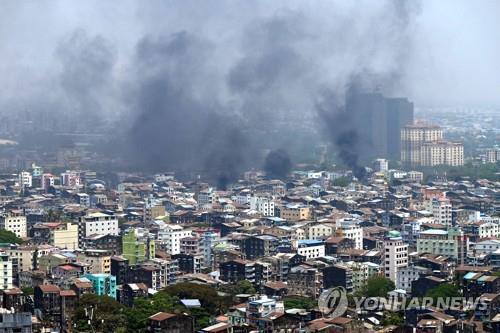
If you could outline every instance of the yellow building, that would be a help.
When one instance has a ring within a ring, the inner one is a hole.
[[[84,263],[89,265],[89,273],[94,274],[111,274],[111,257],[108,251],[106,250],[92,249],[88,249],[78,255],[78,260]]]
[[[4,249],[7,254],[12,262],[16,272],[20,272],[29,271],[35,270],[35,256],[37,251],[35,247],[31,246],[19,246],[21,247]]]
[[[311,207],[299,204],[289,204],[280,208],[280,217],[288,221],[293,221],[308,220],[312,218],[312,211]]]

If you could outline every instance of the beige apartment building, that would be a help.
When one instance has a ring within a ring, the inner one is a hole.
[[[92,249],[88,249],[78,255],[78,260],[88,265],[89,265],[89,273],[94,274],[111,274],[111,257],[108,251],[106,250]]]
[[[18,210],[13,210],[0,217],[0,228],[9,231],[13,232],[17,237],[22,238],[27,237],[27,223],[26,216],[24,216],[22,211]]]
[[[452,166],[460,166],[464,164],[464,148],[462,143],[454,142],[442,141],[437,142],[431,142],[423,144],[421,150],[421,156],[420,165],[425,166],[447,165]]]
[[[409,166],[433,166],[440,165],[459,166],[464,164],[464,152],[463,143],[443,141],[443,131],[439,126],[423,124],[412,124],[404,127],[401,132],[401,160],[404,165]]]
[[[312,218],[312,212],[311,207],[300,204],[288,204],[288,205],[280,207],[280,217],[288,221],[295,221],[308,220]]]

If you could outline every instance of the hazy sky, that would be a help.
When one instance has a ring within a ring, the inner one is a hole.
[[[137,44],[146,36],[153,38],[185,31],[204,40],[213,50],[204,66],[202,79],[212,78],[211,82],[189,82],[196,85],[210,85],[210,89],[196,88],[197,93],[214,93],[209,89],[218,90],[217,94],[229,100],[237,99],[239,104],[250,93],[238,91],[242,84],[233,74],[245,70],[245,56],[251,66],[254,51],[256,59],[269,50],[284,53],[290,48],[301,56],[294,65],[298,72],[297,77],[303,84],[294,83],[294,73],[278,78],[284,82],[268,87],[275,94],[291,91],[285,98],[294,99],[295,92],[317,84],[327,86],[342,85],[348,76],[357,74],[357,65],[376,73],[397,72],[398,80],[392,91],[407,96],[419,105],[455,105],[459,104],[500,105],[500,1],[441,0],[411,1],[401,14],[396,7],[405,6],[401,0],[389,5],[381,1],[279,1],[273,0],[251,1],[167,1],[112,1],[2,0],[0,6],[0,101],[16,105],[45,99],[57,106],[57,99],[66,98],[87,83],[81,82],[70,89],[61,86],[79,72],[70,64],[80,51],[85,53],[93,43],[101,45],[107,57],[93,76],[85,78],[101,87],[90,88],[89,95],[105,90],[110,97],[118,93],[133,67]],[[276,17],[285,17],[284,32],[277,26],[276,35],[259,29]],[[65,45],[76,50],[69,55],[62,51]],[[388,6],[393,6],[397,12],[386,14]],[[100,101],[112,109],[113,102]],[[300,96],[293,104],[301,104]],[[78,28],[80,36],[74,40]]]

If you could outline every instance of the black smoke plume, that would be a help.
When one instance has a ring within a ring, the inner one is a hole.
[[[290,172],[292,167],[292,163],[289,154],[283,149],[271,150],[266,157],[264,165],[264,170],[268,178],[275,179],[284,179]]]

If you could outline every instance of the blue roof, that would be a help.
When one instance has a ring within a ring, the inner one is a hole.
[[[200,307],[201,307],[201,304],[199,300],[197,299],[182,299],[184,300],[180,300],[183,305],[189,308]]]
[[[469,280],[473,278],[477,273],[473,272],[468,272],[468,273],[464,275],[464,279]]]
[[[323,241],[321,240],[310,239],[307,239],[303,240],[299,240],[298,243],[299,247],[301,245],[312,246],[323,245]]]

